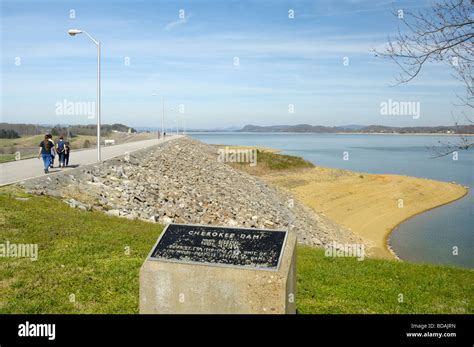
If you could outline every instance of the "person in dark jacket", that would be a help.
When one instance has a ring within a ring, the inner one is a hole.
[[[39,148],[38,159],[41,157],[43,160],[44,168],[44,172],[46,175],[49,171],[51,158],[52,158],[52,153],[54,153],[55,149],[50,140],[48,135],[45,135],[45,137],[43,141],[39,144]]]
[[[66,141],[65,144],[64,161],[66,167],[67,167],[69,162],[70,150],[71,150],[69,141]]]

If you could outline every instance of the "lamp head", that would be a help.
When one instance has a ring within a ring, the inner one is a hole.
[[[82,30],[76,29],[70,29],[69,31],[68,29],[68,34],[71,36],[75,36],[75,35],[83,33],[82,32]]]

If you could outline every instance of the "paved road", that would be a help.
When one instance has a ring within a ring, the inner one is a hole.
[[[18,161],[14,161],[0,164],[0,186],[23,181],[29,179],[44,176],[42,159],[33,158]],[[160,144],[183,136],[181,135],[168,135],[164,141],[155,139],[133,142],[112,146],[102,147],[102,159],[105,160],[122,155],[126,152],[131,152],[151,146]],[[97,162],[97,149],[91,149],[71,152],[69,164],[73,167],[81,166]],[[50,174],[61,171],[57,166],[58,162],[57,156],[55,162],[56,167],[50,170]],[[69,170],[67,168],[63,170]]]

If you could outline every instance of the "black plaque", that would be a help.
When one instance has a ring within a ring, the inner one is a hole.
[[[278,230],[232,228],[194,225],[170,224],[163,232],[151,254],[151,258],[169,261],[189,263],[219,265],[271,270],[278,270],[280,259],[286,237],[286,231]]]

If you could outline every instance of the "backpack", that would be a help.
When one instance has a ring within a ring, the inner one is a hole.
[[[64,152],[64,148],[65,144],[64,141],[60,140],[59,142],[58,140],[57,147],[57,151],[60,153]]]

